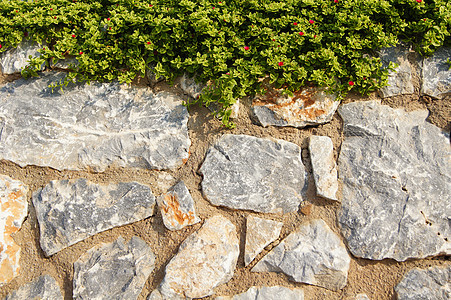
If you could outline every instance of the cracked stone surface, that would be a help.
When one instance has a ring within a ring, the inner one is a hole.
[[[254,121],[261,126],[266,127],[270,125],[277,126],[291,126],[301,128],[311,125],[318,125],[330,122],[340,102],[336,100],[336,95],[327,93],[322,89],[312,88],[308,87],[294,93],[293,97],[283,95],[280,90],[267,86],[267,91],[264,95],[256,97],[253,101],[251,111]]]
[[[418,268],[413,269],[406,274],[399,284],[395,287],[395,291],[399,300],[446,300],[451,299],[451,267],[445,268],[434,267],[423,270]]]
[[[284,223],[275,221],[252,216],[253,215],[248,215],[246,223],[246,234],[245,253],[244,257],[245,265],[246,266],[254,260],[256,256],[262,252],[264,248],[274,241],[279,237],[283,224]]]
[[[42,189],[35,193],[32,200],[35,207],[40,230],[40,242],[42,250],[49,256],[88,237],[111,228],[128,224],[147,218],[153,214],[155,203],[155,198],[149,187],[135,182],[101,185],[90,182],[85,179],[67,180],[52,181]]]
[[[322,197],[332,200],[338,200],[337,194],[339,185],[338,184],[338,174],[333,152],[333,144],[331,138],[324,136],[310,136],[309,141],[309,150],[313,171],[313,175],[316,188],[316,194]]]
[[[27,199],[28,187],[20,181],[11,179],[10,177],[4,175],[0,175],[0,286],[9,282],[16,276],[19,275],[20,267],[19,263],[20,259],[20,253],[21,249],[19,245],[17,245],[12,236],[14,234],[19,231],[27,215],[28,209],[28,203]]]
[[[3,74],[9,74],[20,73],[23,68],[28,65],[29,55],[36,57],[42,55],[37,51],[43,46],[29,40],[24,40],[19,44],[17,48],[12,48],[0,54],[0,68]],[[42,65],[42,71],[45,67],[45,64]]]
[[[213,294],[216,287],[227,282],[233,277],[239,254],[239,242],[235,225],[226,218],[220,215],[216,215],[206,220],[202,227],[195,233],[191,234],[180,246],[178,252],[167,265],[165,271],[165,276],[160,287],[160,291],[163,299],[176,299],[181,297],[192,298],[202,298]]]
[[[231,297],[227,296],[216,297],[215,300],[282,300],[304,300],[304,293],[302,289],[292,289],[280,286],[270,286],[257,287],[253,286],[244,293],[236,295]]]
[[[265,256],[253,267],[251,271],[256,272],[282,272],[289,276],[291,280],[295,281],[320,286],[335,291],[337,291],[345,287],[350,263],[350,258],[344,245],[339,238],[327,225],[323,220],[316,219],[302,225],[299,230],[291,234]]]
[[[54,278],[49,275],[44,275],[37,278],[31,282],[24,285],[10,294],[6,296],[5,300],[13,300],[36,299],[63,300],[63,297],[61,293],[60,288],[58,284]]]
[[[26,81],[22,79],[0,86],[0,158],[12,161],[23,167],[27,165],[47,166],[60,170],[84,170],[101,172],[110,166],[152,169],[173,169],[179,167],[188,159],[190,142],[187,129],[188,113],[180,98],[172,94],[164,92],[153,94],[150,89],[129,87],[115,83],[70,84],[63,93],[57,89],[52,93],[48,85],[62,78],[63,74],[54,72]]]
[[[377,260],[392,258],[398,261],[403,261],[409,258],[422,258],[435,255],[451,253],[451,232],[449,219],[451,215],[451,156],[449,137],[437,127],[425,121],[429,111],[418,111],[406,112],[402,109],[395,109],[382,105],[377,101],[352,102],[340,107],[339,112],[344,122],[344,137],[339,158],[340,179],[343,183],[343,198],[339,221],[343,235],[346,239],[350,250],[355,256]]]
[[[260,138],[244,135],[235,135],[225,134],[208,150],[205,160],[200,169],[203,176],[202,189],[204,196],[214,205],[228,207],[234,209],[243,209],[266,213],[284,213],[296,211],[303,199],[301,195],[306,187],[307,182],[305,169],[301,159],[301,148],[295,144],[283,140],[266,138]]]
[[[156,199],[163,219],[164,225],[170,230],[179,230],[187,226],[196,224],[196,223],[200,222],[200,218],[196,215],[194,201],[186,186],[182,180],[169,189],[167,193],[163,194]]]
[[[421,89],[422,93],[439,99],[443,98],[445,94],[451,93],[451,71],[449,70],[449,66],[446,62],[448,58],[451,58],[451,48],[441,48],[436,51],[431,57],[424,58],[423,62],[422,73],[422,85]]]
[[[138,237],[133,236],[127,244],[122,237],[111,243],[103,243],[92,248],[80,257],[74,264],[74,269],[73,292],[74,299],[121,299],[126,300],[137,299],[141,292],[147,279],[155,266],[155,257],[148,244]]]

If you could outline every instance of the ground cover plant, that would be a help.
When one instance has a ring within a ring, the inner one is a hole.
[[[401,40],[410,43],[421,55],[430,55],[441,46],[450,44],[451,20],[451,4],[449,0],[229,0],[222,1],[158,0],[36,0],[32,1],[0,0],[0,53],[18,45],[24,39],[32,39],[43,45],[39,57],[31,58],[29,66],[21,73],[25,76],[36,76],[42,64],[75,57],[79,63],[73,65],[64,80],[52,86],[62,87],[73,81],[108,81],[117,80],[129,83],[137,76],[145,76],[146,68],[152,68],[157,77],[163,76],[170,82],[178,75],[189,73],[210,86],[201,96],[188,104],[201,103],[207,106],[216,101],[221,109],[216,112],[226,126],[234,126],[229,120],[231,106],[238,98],[263,92],[261,79],[266,77],[278,88],[283,87],[288,94],[308,84],[324,87],[342,97],[352,90],[364,94],[385,86],[390,66],[384,69],[376,52],[382,48],[395,45]]]

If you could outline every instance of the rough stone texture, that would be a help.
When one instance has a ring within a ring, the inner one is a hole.
[[[283,272],[296,282],[301,282],[319,286],[336,291],[341,289],[346,285],[347,275],[349,269],[350,259],[345,247],[338,236],[330,229],[324,221],[317,219],[301,226],[297,232],[292,233],[255,265],[252,271],[257,272]]]
[[[246,267],[250,262],[252,262],[257,255],[260,254],[263,249],[278,238],[283,225],[283,223],[271,220],[264,219],[256,217],[250,215],[247,217],[246,228],[246,235],[245,252],[244,259]]]
[[[338,182],[336,165],[333,153],[333,144],[331,139],[326,136],[311,136],[309,140],[309,150],[313,171],[313,175],[316,187],[316,193],[320,196],[332,200],[338,200],[337,194],[338,190]]]
[[[304,300],[304,293],[302,289],[292,289],[280,286],[275,286],[269,287],[265,286],[261,287],[257,287],[253,286],[244,293],[236,295],[232,297],[226,296],[216,297],[215,300],[283,300]]]
[[[64,69],[69,69],[71,64],[73,64],[75,67],[78,66],[79,62],[78,61],[75,57],[69,57],[67,58],[62,60],[58,60],[54,65],[52,62],[52,67],[54,67]]]
[[[58,169],[103,171],[109,166],[162,169],[179,167],[188,158],[190,142],[187,129],[188,113],[177,96],[163,92],[156,94],[145,88],[132,88],[116,83],[100,84],[96,83],[86,84],[71,84],[65,88],[63,93],[58,89],[52,94],[48,85],[64,77],[62,73],[51,73],[39,78],[26,81],[21,79],[0,87],[0,158],[12,161],[22,166],[30,165],[47,166]]]
[[[404,45],[392,46],[394,47],[385,48],[380,51],[380,55],[383,66],[385,68],[389,66],[389,62],[392,62],[398,64],[394,71],[389,72],[388,82],[388,86],[381,88],[380,91],[383,98],[388,97],[405,94],[414,94],[414,87],[412,81],[412,67],[408,59],[409,49]]]
[[[343,194],[342,207],[339,219],[343,235],[347,240],[350,251],[356,256],[376,260],[391,258],[401,261],[411,258],[422,258],[443,253],[451,254],[451,234],[449,218],[451,214],[451,155],[449,139],[440,129],[425,121],[428,111],[417,111],[407,112],[381,105],[379,101],[351,102],[338,109],[344,121],[344,138],[339,159],[340,178],[343,183]]]
[[[416,268],[408,272],[401,281],[395,288],[397,295],[397,299],[402,300],[447,300],[451,299],[451,267],[445,268],[435,267],[423,270]]]
[[[451,48],[440,48],[435,52],[433,56],[423,59],[422,78],[422,93],[433,97],[441,99],[446,94],[451,93],[451,71],[449,70],[449,66],[446,62],[448,58],[451,58]]]
[[[194,201],[183,181],[180,181],[170,189],[167,193],[163,194],[156,199],[165,225],[170,230],[179,230],[189,225],[197,224],[200,220],[195,213]]]
[[[180,88],[187,94],[193,98],[196,99],[199,97],[202,92],[202,91],[206,86],[205,84],[199,83],[196,82],[194,77],[190,77],[186,74],[184,74],[181,78],[177,79],[179,80]]]
[[[103,243],[92,248],[80,257],[74,264],[74,270],[73,293],[74,299],[122,299],[126,300],[137,299],[147,279],[155,266],[155,257],[147,243],[138,237],[131,237],[129,242],[125,244],[122,237],[111,243]]]
[[[203,175],[202,188],[204,196],[214,205],[220,205],[235,209],[244,209],[267,213],[284,213],[296,211],[302,200],[301,194],[306,186],[306,174],[304,166],[301,160],[301,148],[295,144],[282,140],[255,137],[244,135],[232,135],[226,134],[214,145],[208,150],[206,158],[200,169],[201,174]]]
[[[51,255],[88,237],[111,228],[128,224],[144,219],[152,215],[155,203],[155,199],[149,187],[135,182],[104,185],[98,185],[83,179],[69,180],[52,181],[41,190],[33,194],[33,203],[35,207],[40,230],[40,241],[41,247],[47,256]]]
[[[63,300],[63,297],[61,293],[60,288],[58,284],[54,278],[48,275],[44,275],[37,278],[31,282],[21,287],[10,294],[6,296],[5,300],[11,300],[38,299],[59,300],[59,299]]]
[[[355,300],[370,300],[370,299],[366,294],[362,293],[361,294],[357,294],[355,297]]]
[[[237,235],[235,226],[227,219],[219,214],[206,220],[204,224],[199,231],[191,235],[181,244],[177,254],[166,266],[165,276],[159,290],[164,298],[173,299],[178,297],[195,298],[205,297],[213,294],[213,289],[218,286],[230,280],[233,276],[239,254],[239,242]]]
[[[9,74],[20,73],[23,68],[28,65],[29,56],[37,57],[41,55],[38,51],[42,46],[32,41],[28,40],[24,40],[16,48],[12,48],[0,54],[0,68],[3,74]],[[42,65],[42,71],[45,67],[45,64]]]
[[[152,85],[162,81],[165,79],[163,78],[165,77],[161,76],[158,78],[156,78],[156,74],[154,72],[156,65],[155,63],[151,64],[150,64],[146,70],[146,75],[149,80],[149,81]]]
[[[157,288],[156,290],[154,290],[147,296],[146,300],[164,300],[163,296],[161,294]]]
[[[7,283],[19,274],[20,247],[15,242],[12,236],[15,233],[20,230],[22,224],[27,215],[28,207],[27,197],[28,187],[21,182],[4,175],[0,175],[0,286]]]
[[[265,127],[270,125],[279,126],[291,126],[301,128],[306,126],[322,124],[330,122],[340,102],[335,100],[336,95],[326,93],[323,89],[312,88],[308,87],[294,93],[293,97],[282,95],[281,91],[267,85],[265,94],[254,99],[252,104],[251,111],[253,118],[256,123]]]

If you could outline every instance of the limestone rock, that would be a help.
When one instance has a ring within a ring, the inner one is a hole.
[[[383,98],[388,97],[399,95],[408,94],[414,94],[414,87],[412,81],[412,67],[408,59],[409,49],[403,45],[393,46],[394,47],[385,48],[380,51],[380,55],[382,63],[385,68],[389,66],[389,62],[392,62],[398,64],[398,67],[396,67],[394,72],[392,71],[389,72],[388,82],[388,86],[384,87],[380,89]]]
[[[191,235],[181,244],[177,254],[166,266],[165,275],[160,287],[160,291],[163,297],[169,299],[173,299],[178,297],[195,298],[202,298],[213,294],[213,289],[222,284],[230,280],[233,276],[239,254],[239,242],[237,235],[235,226],[227,219],[219,214],[206,220],[199,231]]]
[[[422,93],[433,97],[441,99],[446,94],[451,93],[451,71],[449,70],[449,66],[446,62],[448,58],[451,58],[451,48],[450,47],[446,48],[441,48],[436,51],[432,57],[424,58],[423,62],[422,75]]]
[[[28,65],[29,56],[36,57],[42,55],[37,51],[43,46],[29,40],[24,40],[16,48],[12,48],[0,54],[0,68],[3,74],[9,74],[20,73],[22,69]],[[42,70],[45,68],[45,64],[42,65]]]
[[[268,86],[266,94],[255,98],[251,108],[251,112],[256,123],[264,127],[271,125],[276,126],[291,126],[301,128],[311,125],[318,125],[330,122],[340,102],[336,100],[336,95],[326,93],[324,89],[312,88],[308,87],[294,93],[293,98],[282,94],[281,91]]]
[[[12,236],[15,233],[20,230],[21,226],[27,215],[28,209],[27,195],[28,191],[28,187],[21,182],[4,175],[0,175],[0,286],[7,283],[19,274],[20,266],[19,267],[20,253],[21,249],[15,242]]]
[[[73,293],[74,299],[120,299],[129,300],[138,298],[147,279],[155,266],[155,257],[147,243],[138,237],[131,237],[129,242],[125,244],[122,237],[111,243],[103,243],[92,248],[80,257],[74,264],[74,270]]]
[[[350,258],[344,245],[339,238],[327,225],[323,220],[314,220],[301,226],[297,232],[292,233],[255,265],[252,271],[257,272],[283,272],[296,282],[301,282],[319,286],[332,290],[337,291],[343,288],[346,284],[350,262]]]
[[[201,174],[203,175],[202,188],[204,196],[214,205],[225,206],[234,209],[244,209],[267,213],[285,213],[295,211],[303,199],[301,195],[306,186],[306,173],[301,158],[301,148],[295,144],[282,140],[255,137],[244,135],[232,135],[226,134],[214,145],[208,150],[206,158],[200,169]]]
[[[370,300],[370,299],[366,294],[362,293],[359,294],[358,293],[355,297],[355,300]]]
[[[342,106],[339,110],[344,122],[344,138],[339,159],[340,178],[343,183],[343,194],[342,207],[339,219],[343,236],[347,239],[349,249],[355,256],[379,260],[386,258],[392,258],[398,261],[403,261],[409,258],[422,258],[434,255],[451,253],[451,231],[449,219],[451,215],[451,154],[448,136],[435,126],[425,121],[428,111],[417,111],[407,112],[381,105],[378,101],[353,102]]]
[[[67,180],[52,181],[42,189],[33,195],[33,203],[35,207],[40,230],[40,241],[41,247],[47,256],[51,255],[88,237],[111,228],[128,224],[144,219],[152,215],[155,203],[155,199],[149,187],[135,182],[102,185],[98,185],[83,179]]]
[[[205,84],[199,83],[196,82],[195,77],[191,77],[185,73],[179,80],[180,88],[187,94],[193,98],[196,99],[199,97],[202,92],[202,91],[206,86]]]
[[[53,64],[52,62],[52,67],[54,67],[64,69],[68,69],[72,68],[70,66],[72,63],[76,68],[79,64],[78,60],[74,57],[68,57],[65,59],[59,60],[55,63]]]
[[[401,281],[395,288],[397,295],[397,299],[402,300],[446,300],[451,299],[451,267],[445,268],[434,267],[423,270],[416,268],[408,272]]]
[[[115,83],[68,84],[63,93],[57,88],[52,94],[48,85],[62,79],[64,74],[52,72],[39,78],[26,81],[22,79],[0,86],[0,129],[1,135],[0,158],[12,161],[22,166],[30,165],[47,166],[60,170],[87,170],[100,172],[111,166],[153,169],[170,169],[178,167],[188,158],[190,142],[187,129],[188,113],[177,96],[164,92],[153,94],[149,89],[143,88],[129,87]]]
[[[269,286],[257,287],[253,286],[244,293],[232,297],[224,296],[220,297],[216,297],[215,300],[282,300],[304,300],[304,293],[302,289],[292,289],[280,286],[275,286],[267,287]]]
[[[63,300],[63,297],[61,293],[60,288],[55,279],[49,275],[45,275],[37,278],[31,282],[21,287],[10,294],[6,296],[5,300],[13,300],[36,299]]]
[[[180,181],[175,185],[166,193],[157,198],[158,205],[165,225],[169,230],[179,230],[187,226],[195,224],[201,221],[200,220],[195,213],[194,201],[183,181]]]
[[[164,300],[163,296],[161,294],[158,289],[153,290],[147,297],[146,300]]]
[[[313,175],[315,182],[317,195],[332,200],[337,200],[338,184],[337,171],[333,153],[333,144],[331,139],[326,136],[311,136],[309,142],[309,150],[313,171]]]
[[[283,223],[271,220],[264,219],[256,217],[250,215],[247,217],[246,228],[246,235],[245,254],[244,259],[246,267],[250,262],[252,262],[257,255],[260,254],[263,249],[278,238],[283,225]]]

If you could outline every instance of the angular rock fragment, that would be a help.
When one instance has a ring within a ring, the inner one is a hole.
[[[9,74],[20,73],[22,69],[28,65],[29,56],[37,57],[42,55],[37,51],[43,46],[29,40],[24,40],[16,48],[12,48],[0,54],[0,68],[3,74]],[[42,71],[45,67],[45,63],[44,63],[41,68]]]
[[[293,281],[306,283],[323,287],[332,290],[337,291],[341,289],[346,285],[348,272],[350,263],[350,258],[344,245],[339,238],[327,225],[323,220],[313,220],[306,224],[302,225],[298,231],[291,234],[257,263],[251,271],[256,272],[282,272],[289,276]]]
[[[244,259],[246,267],[250,262],[252,262],[257,255],[260,254],[263,249],[278,238],[283,225],[283,223],[271,220],[264,219],[256,217],[250,215],[247,217],[246,228],[246,235],[245,252]]]
[[[27,215],[28,209],[27,195],[28,191],[28,187],[21,182],[4,175],[0,175],[0,286],[7,283],[19,274],[20,266],[19,267],[20,253],[21,249],[15,242],[12,236],[15,233],[20,230],[21,226]]]
[[[37,278],[31,282],[21,287],[10,294],[6,296],[5,300],[13,300],[36,299],[47,299],[56,300],[63,299],[59,286],[55,279],[49,275],[45,275]]]
[[[432,97],[441,99],[446,94],[451,93],[451,71],[449,70],[450,66],[446,63],[447,59],[451,58],[451,47],[446,48],[444,47],[437,50],[434,55],[423,60],[422,77],[422,93],[428,95]]]
[[[0,87],[0,127],[1,131],[0,158],[12,161],[22,166],[30,165],[47,166],[57,169],[103,171],[110,166],[155,169],[170,169],[178,167],[188,158],[190,142],[187,129],[188,113],[177,96],[164,92],[153,94],[149,89],[130,87],[113,83],[70,84],[64,88],[64,94],[58,88],[52,93],[48,85],[62,79],[65,74],[57,73],[50,73],[40,78],[25,81],[21,79]]]
[[[66,180],[52,181],[42,189],[33,195],[33,203],[35,207],[40,230],[40,241],[41,247],[47,256],[51,255],[88,237],[111,228],[128,224],[144,219],[152,215],[155,203],[155,198],[149,187],[135,182],[102,185],[98,185],[83,179],[76,180]]]
[[[166,266],[165,275],[160,287],[160,291],[164,299],[174,299],[179,297],[194,298],[201,298],[213,294],[213,289],[222,284],[230,280],[233,276],[239,254],[239,241],[237,237],[236,228],[229,220],[222,216],[217,215],[206,220],[204,224],[199,231],[191,235],[181,244],[177,254]]]
[[[232,135],[226,134],[214,145],[208,150],[206,158],[200,169],[203,176],[202,189],[204,196],[214,205],[225,206],[234,209],[244,209],[267,213],[284,213],[296,211],[302,200],[301,194],[306,186],[306,173],[301,158],[301,148],[295,144],[282,140],[255,137],[244,135]]]
[[[370,300],[370,299],[366,294],[362,293],[359,294],[358,293],[355,297],[355,300]]]
[[[137,299],[148,277],[155,266],[155,257],[147,243],[138,237],[131,237],[130,242],[126,243],[122,237],[111,243],[103,243],[92,248],[80,257],[74,264],[73,299]]]
[[[292,289],[280,286],[275,286],[267,287],[269,286],[257,287],[253,286],[244,293],[236,295],[232,297],[226,296],[216,297],[215,300],[282,300],[304,300],[304,293],[302,289]]]
[[[394,71],[389,71],[388,85],[380,89],[383,98],[388,97],[406,94],[414,94],[414,87],[412,81],[412,66],[408,60],[409,50],[405,45],[392,46],[394,47],[385,48],[380,51],[380,55],[382,63],[384,68],[388,67],[390,62],[398,64]]]
[[[200,220],[195,213],[194,201],[183,181],[180,181],[170,189],[167,193],[163,194],[156,199],[165,225],[170,230],[179,230],[187,226],[195,224],[201,221]]]
[[[193,98],[196,99],[199,97],[206,85],[201,83],[197,83],[194,77],[190,77],[189,75],[185,74],[179,79],[180,87],[186,94],[187,94]]]
[[[411,300],[415,299],[422,300],[447,300],[451,299],[451,267],[445,268],[434,267],[423,270],[416,268],[408,272],[401,281],[395,288],[398,300]]]
[[[161,294],[158,289],[153,290],[147,297],[146,300],[164,300],[163,296]]]
[[[268,86],[265,94],[254,99],[251,109],[254,121],[261,126],[266,127],[270,125],[277,126],[291,126],[301,128],[311,125],[318,125],[330,122],[340,102],[336,100],[336,95],[326,93],[324,89],[320,89],[308,87],[294,93],[293,98],[282,94],[281,91]]]
[[[74,57],[68,57],[65,59],[59,60],[55,63],[53,64],[52,62],[51,66],[54,67],[62,69],[70,69],[72,65],[76,67],[80,64],[79,63],[78,60]]]
[[[333,153],[333,144],[331,139],[326,136],[310,136],[309,149],[313,171],[313,175],[315,182],[317,195],[332,200],[338,200],[337,196],[338,188],[338,181],[336,165]]]
[[[425,121],[428,111],[417,111],[407,112],[381,105],[379,101],[351,102],[338,109],[344,121],[344,138],[339,159],[340,178],[343,183],[343,201],[339,221],[343,235],[347,240],[350,251],[356,256],[376,260],[387,258],[403,261],[409,258],[423,258],[428,256],[451,253],[451,231],[449,219],[451,214],[451,151],[448,136],[435,126]]]

